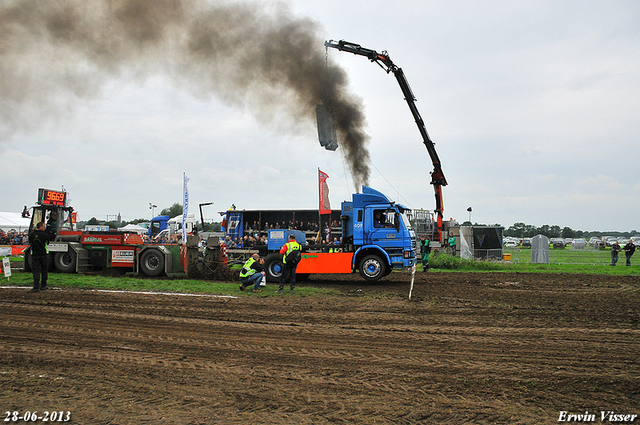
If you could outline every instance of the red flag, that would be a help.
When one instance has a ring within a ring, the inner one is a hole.
[[[329,189],[326,180],[329,176],[325,173],[318,169],[319,187],[319,214],[331,214],[331,209],[329,199]]]

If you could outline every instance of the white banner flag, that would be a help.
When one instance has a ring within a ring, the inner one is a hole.
[[[190,179],[186,175],[186,173],[183,173],[183,190],[184,194],[183,201],[183,206],[182,229],[182,240],[183,244],[186,243],[186,233],[187,235],[186,226],[186,222],[188,211],[188,200],[189,196],[188,191],[188,187],[187,185]]]

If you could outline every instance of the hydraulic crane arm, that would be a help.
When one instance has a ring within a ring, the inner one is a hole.
[[[370,49],[364,48],[357,44],[348,42],[343,40],[336,42],[330,40],[325,42],[325,46],[340,50],[367,57],[371,61],[376,63],[384,70],[388,73],[392,72],[396,78],[406,101],[417,125],[425,146],[431,158],[434,168],[431,174],[431,183],[434,187],[436,203],[436,208],[438,231],[437,237],[441,239],[440,233],[443,227],[443,214],[444,208],[443,201],[442,186],[446,186],[447,182],[441,167],[441,162],[435,149],[435,145],[430,138],[416,105],[416,99],[411,89],[403,71],[392,62],[387,52],[378,53],[378,52]]]

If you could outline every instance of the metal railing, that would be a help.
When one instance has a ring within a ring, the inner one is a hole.
[[[473,258],[476,260],[503,260],[503,249],[477,249],[472,251],[473,253]]]
[[[611,263],[611,255],[610,250],[599,249],[587,246],[583,249],[575,249],[570,246],[563,249],[549,249],[549,264],[573,264],[596,265],[605,265]],[[525,248],[518,247],[514,248],[504,248],[504,254],[511,254],[511,261],[515,263],[531,263],[532,252],[531,248]],[[622,252],[620,256],[624,264],[624,253]]]

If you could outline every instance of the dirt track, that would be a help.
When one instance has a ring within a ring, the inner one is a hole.
[[[193,297],[67,290],[52,290],[33,295],[24,289],[0,289],[0,406],[4,421],[7,411],[71,411],[71,424],[241,424],[262,423],[285,424],[357,423],[404,424],[420,423],[557,424],[561,410],[576,414],[593,413],[600,424],[600,410],[640,415],[640,309],[639,278],[560,275],[419,273],[411,302],[407,300],[408,275],[396,275],[371,286],[354,277],[307,281],[303,284],[335,287],[342,295],[321,297],[248,295],[238,298]]]

